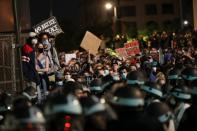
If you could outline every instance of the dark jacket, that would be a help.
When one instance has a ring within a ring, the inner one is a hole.
[[[37,83],[38,85],[39,81],[36,69],[35,68],[35,52],[33,48],[33,46],[32,48],[29,44],[25,44],[22,48],[22,62],[23,72],[24,76],[27,81],[32,81]]]

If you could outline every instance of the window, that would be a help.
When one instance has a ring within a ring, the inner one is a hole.
[[[119,12],[119,16],[124,17],[132,16],[136,16],[136,6],[126,6],[122,7],[119,7],[119,11],[117,12]]]
[[[172,4],[162,4],[162,14],[173,14],[174,12],[174,5]]]
[[[156,15],[157,13],[157,6],[154,4],[149,4],[145,5],[145,11],[146,15]]]
[[[128,37],[133,38],[137,37],[137,23],[135,22],[124,22],[125,30],[125,31],[128,36]]]
[[[151,31],[157,30],[159,26],[157,22],[155,21],[148,21],[146,24],[147,29]]]

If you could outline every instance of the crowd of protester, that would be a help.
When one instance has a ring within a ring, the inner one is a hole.
[[[147,39],[139,38],[141,53],[131,56],[127,58],[115,57],[111,55],[104,50],[100,50],[97,56],[92,55],[85,51],[81,52],[77,50],[69,53],[75,53],[76,57],[67,62],[65,59],[65,52],[57,53],[55,46],[55,37],[46,33],[36,34],[31,32],[27,40],[22,49],[22,56],[23,70],[26,88],[17,96],[12,96],[0,90],[0,130],[11,131],[134,131],[196,131],[197,127],[195,123],[197,120],[197,57],[196,40],[193,33],[180,34],[178,35],[174,33],[169,35],[165,32],[160,34],[154,33]],[[158,59],[150,54],[151,47],[157,50],[161,49],[163,57]]]

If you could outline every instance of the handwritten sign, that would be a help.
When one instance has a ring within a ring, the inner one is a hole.
[[[139,42],[137,41],[131,41],[133,42],[126,43],[124,46],[124,47],[126,50],[128,56],[135,56],[135,55],[140,53]]]
[[[127,57],[127,53],[125,48],[117,48],[119,49],[115,49],[116,53],[120,56],[126,58]]]
[[[50,17],[49,19],[45,20],[33,27],[34,31],[38,34],[42,33],[43,32],[47,32],[52,35],[56,36],[61,33],[63,33],[63,32],[56,19],[54,16]]]

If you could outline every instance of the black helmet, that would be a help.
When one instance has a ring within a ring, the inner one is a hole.
[[[197,79],[193,81],[192,80],[191,87],[192,89],[190,91],[191,94],[197,96]]]
[[[0,113],[5,112],[11,110],[12,106],[12,96],[11,95],[6,93],[0,92]]]
[[[69,114],[80,115],[82,114],[82,109],[80,104],[77,98],[74,96],[70,94],[66,95],[68,96],[61,95],[55,96],[48,100],[46,103],[44,110],[45,115],[48,116],[49,119],[51,115],[52,116],[59,113]]]
[[[128,72],[127,79],[127,84],[130,85],[138,84],[141,85],[145,83],[146,79],[145,74],[141,71],[133,71],[129,73]]]
[[[192,67],[188,68],[185,68],[181,73],[183,79],[188,81],[192,81],[197,79],[197,69],[195,68],[190,68]]]
[[[13,101],[13,110],[18,110],[31,107],[32,105],[31,101],[27,98],[24,96],[20,96],[16,97]]]
[[[171,112],[169,107],[164,103],[160,102],[153,102],[155,103],[151,103],[147,108],[145,111],[145,114],[151,118],[155,119],[156,120],[161,123],[164,123],[172,119],[173,117],[173,116],[172,112]]]
[[[121,88],[120,88],[116,90],[112,99],[111,102],[113,105],[122,106],[131,107],[135,107],[144,106],[144,100],[141,92],[140,89],[136,88],[137,87],[132,88],[128,87],[123,87]]]
[[[5,130],[14,130],[29,129],[33,129],[37,130],[39,129],[41,131],[46,128],[44,127],[45,121],[45,119],[42,113],[38,108],[34,107],[28,107],[30,108],[25,108],[22,110],[16,110],[13,112],[7,115],[5,120],[4,125]]]
[[[189,88],[185,85],[180,85],[176,86],[173,90],[172,88],[171,94],[172,96],[179,100],[190,100],[191,98],[191,94],[189,94]]]
[[[0,91],[0,125],[1,125],[5,117],[5,116],[7,113],[8,112],[12,109],[12,96],[6,93],[4,93]]]
[[[113,77],[110,75],[108,75],[102,78],[102,84],[103,90],[107,90],[111,88],[111,86],[114,82]]]
[[[163,92],[162,94],[161,88],[157,83],[151,82],[146,82],[145,84],[141,86],[141,90],[145,91],[147,93],[158,98],[162,98],[163,96]]]
[[[85,97],[80,99],[81,104],[84,110],[84,114],[87,116],[100,112],[104,112],[106,109],[105,105],[102,103],[100,101],[96,96],[88,96],[90,97]]]
[[[99,78],[94,80],[90,83],[90,91],[94,94],[98,94],[103,92],[102,80],[103,79]]]
[[[83,87],[81,83],[77,82],[69,81],[70,82],[66,82],[64,86],[63,91],[65,94],[69,94],[70,93],[74,95],[75,95],[75,91],[78,90],[82,90],[83,92]]]
[[[44,113],[46,117],[47,121],[47,128],[49,131],[53,131],[58,130],[56,131],[78,129],[81,127],[81,122],[78,123],[80,123],[79,125],[77,124],[82,114],[82,109],[80,104],[77,98],[70,94],[69,94],[66,96],[61,95],[55,96],[49,99],[44,108]]]
[[[180,77],[181,73],[181,70],[179,69],[173,68],[175,69],[170,70],[167,78],[169,80],[174,80],[181,79],[181,75]]]

